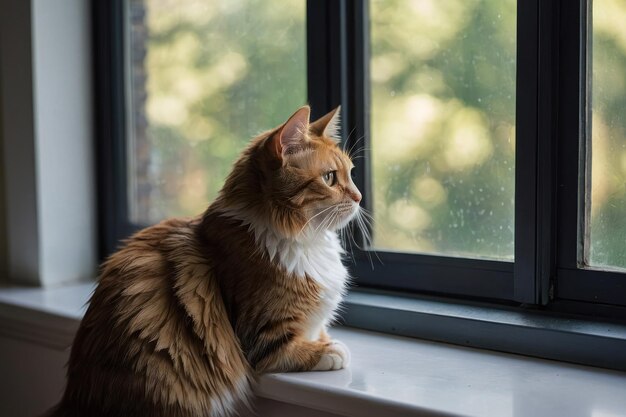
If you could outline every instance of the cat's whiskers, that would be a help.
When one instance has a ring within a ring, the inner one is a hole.
[[[352,150],[357,146],[359,142],[365,138],[365,135],[364,135],[359,138],[355,140],[355,142],[351,145],[349,149],[346,153],[346,154],[350,156],[353,155]]]
[[[340,237],[342,242],[344,242],[344,249],[346,249],[345,246],[349,246],[350,248],[350,253],[352,260],[353,264],[357,265],[356,264],[356,260],[354,254],[352,243],[350,238],[352,234],[348,232],[348,227],[347,227],[340,229]],[[347,245],[346,244],[347,241]]]
[[[331,209],[335,207],[337,205],[332,205],[322,210],[318,213],[311,217],[304,225],[301,229],[297,236],[299,237],[304,231],[307,226],[312,220]]]
[[[358,216],[360,222],[360,226],[361,232],[364,236],[365,242],[368,248],[371,248],[372,244],[372,240],[370,231],[373,227],[372,223],[374,222],[373,216],[364,209],[360,207],[359,211]],[[370,261],[371,259],[371,253],[373,253],[381,264],[384,265],[384,263],[381,259],[376,251],[369,249],[368,254],[370,254]]]
[[[343,211],[338,208],[338,209],[335,213],[334,217],[331,223],[331,224],[333,228],[337,226],[340,218],[344,213],[344,211]]]
[[[371,151],[371,148],[364,146],[362,146],[354,151],[350,154],[349,154],[351,159],[353,160],[364,157],[361,153],[365,151]]]
[[[332,223],[333,216],[337,213],[338,209],[337,205],[335,205],[330,207],[336,209],[327,215],[314,231],[314,237],[318,236],[320,231],[325,231],[328,226]]]
[[[372,225],[369,219],[365,215],[364,209],[360,209],[357,214],[356,218],[362,233],[364,236],[366,245],[371,245],[371,236],[370,229]]]
[[[355,238],[354,228],[350,234],[346,229],[342,229],[341,234],[342,240],[348,243],[354,264],[356,261],[354,256],[353,244],[359,249],[368,253],[368,255],[372,268],[374,268],[371,252],[372,251],[382,265],[383,263],[376,251],[371,250],[371,244],[372,242],[370,230],[372,226],[372,216],[363,208],[359,206],[355,215],[351,221],[359,231],[363,239],[363,244],[358,243]]]
[[[345,152],[346,151],[346,147],[348,144],[350,140],[350,136],[355,132],[356,128],[356,125],[350,132],[347,136],[345,141],[344,142],[342,146],[342,150]]]

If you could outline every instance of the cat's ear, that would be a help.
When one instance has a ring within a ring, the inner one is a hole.
[[[341,106],[339,106],[333,110],[314,122],[311,123],[310,128],[312,132],[318,136],[326,136],[338,142],[341,140],[340,133],[340,116]]]
[[[285,123],[274,135],[272,139],[276,156],[281,158],[285,155],[296,153],[304,148],[307,140],[307,133],[309,129],[310,106],[303,106],[290,117]]]

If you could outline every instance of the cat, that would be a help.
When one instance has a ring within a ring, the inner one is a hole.
[[[236,162],[217,198],[202,215],[191,219],[169,219],[138,232],[102,264],[99,281],[73,343],[67,370],[67,386],[61,401],[50,413],[50,417],[226,417],[250,405],[252,387],[257,374],[273,372],[337,370],[348,366],[351,354],[345,345],[330,338],[326,331],[347,287],[348,273],[342,262],[343,250],[336,232],[359,214],[361,195],[350,176],[353,165],[348,154],[338,147],[339,107],[313,123],[309,122],[310,109],[307,105],[294,113],[285,123],[254,138]]]

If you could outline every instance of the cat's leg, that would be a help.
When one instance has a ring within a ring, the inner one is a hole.
[[[344,368],[348,366],[350,362],[351,358],[350,352],[346,345],[342,342],[337,340],[332,339],[328,333],[326,327],[324,326],[320,333],[319,337],[319,341],[325,343],[329,343],[332,347],[334,344],[335,350],[340,350],[344,353],[343,358],[344,356]]]
[[[311,341],[301,338],[295,338],[289,341],[283,338],[274,342],[267,344],[261,358],[256,364],[255,368],[259,373],[276,372],[311,371],[319,371],[336,370],[344,368],[348,365],[350,357],[349,352],[343,343],[330,340],[329,342],[315,341]],[[274,343],[280,343],[279,347]]]
[[[332,340],[330,336],[327,332],[326,328],[324,327],[320,332],[320,334],[318,340],[322,342],[326,342],[327,343],[332,342]]]
[[[341,341],[329,339],[329,351],[323,355],[320,360],[312,370],[317,371],[343,369],[349,366],[351,357],[347,346]]]

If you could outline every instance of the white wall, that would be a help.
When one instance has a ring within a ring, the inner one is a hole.
[[[33,417],[41,413],[57,402],[61,395],[64,382],[64,366],[68,357],[68,352],[53,349],[30,342],[3,336],[0,337],[0,416],[7,417]]]
[[[6,271],[12,283],[51,286],[93,278],[96,267],[96,223],[92,107],[92,90],[90,2],[82,0],[36,0],[26,1],[0,0],[0,116],[3,120],[0,133],[3,151],[5,218],[1,232],[6,238]]]
[[[90,12],[90,1],[80,0],[35,0],[32,4],[33,29],[34,79],[36,103],[35,125],[38,194],[39,200],[38,215],[40,228],[41,276],[43,285],[57,285],[61,283],[93,278],[97,261],[94,242],[96,241],[94,148],[92,106],[92,58]]]
[[[38,279],[39,261],[38,231],[36,201],[34,120],[33,115],[33,100],[30,7],[30,1],[0,0],[0,117],[3,121],[0,136],[2,140],[2,167],[4,171],[4,187],[5,217],[2,230],[6,240],[6,272],[16,278],[20,277],[26,282],[34,283]]]

